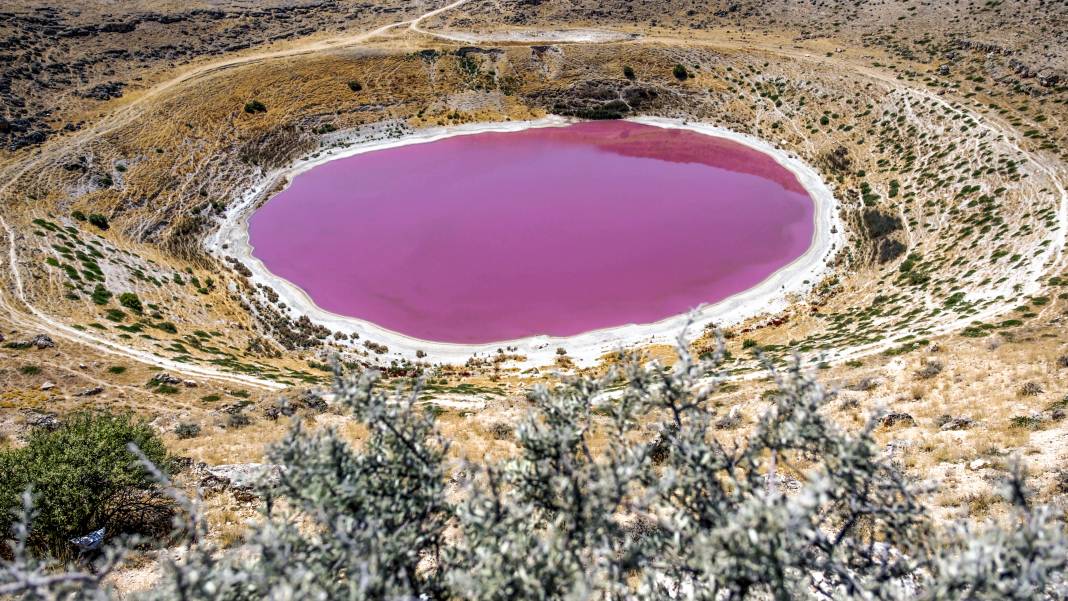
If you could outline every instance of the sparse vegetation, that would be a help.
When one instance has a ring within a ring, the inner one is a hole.
[[[112,293],[105,288],[101,283],[96,284],[90,297],[93,302],[98,305],[106,305],[112,297]]]
[[[200,425],[193,423],[184,422],[179,424],[175,428],[175,434],[180,439],[187,439],[197,437],[201,431]]]
[[[108,219],[103,215],[97,213],[93,213],[88,216],[88,222],[92,225],[96,227],[101,230],[108,230],[110,226]]]
[[[125,292],[120,295],[118,300],[121,305],[129,309],[139,315],[143,313],[143,307],[139,298],[135,293],[129,292]]]
[[[260,101],[255,99],[248,102],[244,105],[244,112],[248,114],[265,113],[267,109],[266,105]]]
[[[1004,590],[1026,589],[1030,596],[1054,595],[1068,552],[1068,536],[1046,509],[1032,505],[1018,463],[1010,469],[1004,499],[983,492],[954,501],[980,517],[999,504],[1009,507],[1013,522],[1005,528],[990,523],[945,531],[933,529],[911,483],[892,461],[880,459],[870,425],[854,435],[841,431],[823,415],[830,395],[795,367],[777,375],[778,389],[750,435],[729,451],[707,436],[715,417],[706,389],[696,383],[716,366],[684,360],[672,370],[632,365],[626,382],[611,374],[598,381],[583,379],[555,388],[540,388],[531,395],[534,412],[514,433],[521,452],[511,467],[469,465],[462,497],[446,493],[446,442],[435,430],[433,412],[418,410],[412,396],[385,394],[370,373],[338,384],[336,395],[369,432],[358,447],[349,446],[332,430],[308,431],[295,421],[292,432],[271,452],[270,460],[282,465],[271,494],[309,522],[301,528],[287,512],[264,511],[264,524],[239,537],[225,536],[220,548],[208,541],[205,520],[188,521],[193,543],[183,562],[172,564],[152,595],[160,598],[205,599],[241,594],[257,598],[288,589],[295,598],[346,598],[357,586],[360,598],[563,598],[574,594],[629,597],[644,589],[668,599],[681,583],[705,597],[733,590],[738,598],[792,597],[826,587],[877,599],[942,598],[945,591],[967,591],[972,599],[999,598]],[[16,546],[16,561],[0,564],[6,582],[16,582],[33,561]],[[637,418],[652,411],[663,416],[647,441],[637,435]],[[622,383],[626,396],[596,411],[590,399]],[[79,578],[79,587],[95,588],[100,578]],[[592,437],[603,437],[604,449],[589,451]],[[422,558],[433,555],[441,559],[425,566]],[[357,583],[344,575],[361,573]]]

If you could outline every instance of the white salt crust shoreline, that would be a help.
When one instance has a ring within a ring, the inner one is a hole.
[[[365,339],[388,346],[389,353],[379,356],[385,360],[400,358],[438,363],[462,364],[473,356],[489,357],[504,347],[527,357],[522,366],[544,366],[555,362],[557,347],[566,349],[569,357],[581,366],[595,364],[605,353],[652,344],[673,343],[688,324],[690,335],[697,335],[708,325],[728,326],[760,314],[773,314],[787,309],[790,294],[804,294],[830,270],[829,262],[841,245],[842,231],[835,198],[816,171],[794,155],[785,152],[760,139],[712,125],[665,118],[641,117],[629,121],[658,127],[684,129],[732,140],[767,154],[795,175],[814,202],[814,239],[806,252],[753,287],[715,303],[653,323],[622,325],[565,337],[539,336],[482,344],[459,344],[419,340],[360,319],[337,314],[318,307],[307,293],[292,283],[270,272],[253,254],[248,235],[248,218],[282,181],[287,185],[296,175],[326,162],[363,153],[411,144],[430,142],[453,136],[490,132],[509,132],[538,127],[557,127],[577,122],[555,116],[530,121],[483,123],[425,129],[394,139],[358,143],[326,151],[265,175],[261,182],[230,207],[219,229],[204,242],[208,250],[218,256],[230,255],[244,263],[252,272],[251,281],[271,287],[291,310],[287,315],[295,319],[305,314],[312,322],[349,334],[359,334],[359,340],[348,343],[360,349]],[[427,355],[417,359],[417,350]]]

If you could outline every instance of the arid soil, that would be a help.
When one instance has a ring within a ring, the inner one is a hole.
[[[837,199],[843,239],[828,274],[807,294],[725,330],[731,380],[720,394],[724,439],[744,435],[772,386],[761,361],[782,365],[797,355],[840,393],[832,410],[844,425],[857,428],[875,410],[889,411],[878,436],[915,477],[943,485],[930,503],[945,515],[997,516],[1001,504],[990,483],[1014,453],[1025,457],[1043,499],[1064,501],[1068,395],[1068,273],[1064,253],[1068,216],[1068,91],[1064,3],[1020,0],[986,3],[607,2],[470,2],[447,4],[293,3],[199,7],[194,3],[91,4],[78,13],[33,2],[15,3],[1,33],[0,196],[0,444],[20,444],[28,430],[77,408],[129,409],[154,420],[175,452],[210,465],[255,462],[289,425],[274,403],[283,395],[318,424],[345,424],[332,407],[306,392],[328,384],[333,357],[345,372],[375,365],[395,384],[419,374],[458,456],[503,456],[514,450],[508,428],[525,410],[524,389],[562,374],[606,369],[616,357],[584,362],[564,351],[534,368],[508,347],[448,364],[402,358],[379,339],[354,339],[299,315],[224,247],[206,244],[251,191],[279,185],[273,178],[295,162],[356,142],[387,141],[431,127],[560,116],[576,118],[661,117],[705,123],[763,139],[817,169]],[[219,496],[220,535],[232,536],[241,504]],[[200,436],[181,440],[172,432],[180,422],[201,425]],[[711,332],[693,332],[695,353],[710,349]],[[670,347],[644,348],[648,357],[670,362]],[[137,308],[119,302],[130,291],[141,301]]]

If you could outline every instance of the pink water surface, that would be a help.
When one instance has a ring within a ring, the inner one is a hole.
[[[513,132],[467,135],[361,154],[329,162],[305,172],[253,214],[249,226],[253,253],[269,270],[302,288],[320,307],[420,339],[461,343],[498,342],[539,334],[565,336],[617,325],[654,322],[748,289],[807,251],[813,236],[813,203],[793,175],[764,154],[729,140],[616,120]]]

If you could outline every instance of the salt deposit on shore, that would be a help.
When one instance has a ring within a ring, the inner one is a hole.
[[[829,268],[828,262],[841,244],[841,225],[834,196],[815,170],[799,159],[763,140],[711,125],[664,118],[644,117],[631,120],[638,123],[665,128],[681,128],[738,142],[767,154],[795,175],[814,202],[814,231],[812,244],[805,253],[754,287],[716,303],[702,306],[689,313],[652,323],[618,326],[567,337],[537,336],[488,344],[451,344],[415,339],[357,318],[332,313],[317,306],[305,292],[288,281],[273,274],[253,255],[248,236],[248,218],[277,186],[322,163],[348,156],[411,144],[430,142],[448,137],[486,132],[508,132],[537,127],[558,127],[574,122],[558,116],[531,121],[484,123],[425,129],[394,139],[358,142],[347,147],[333,149],[266,175],[261,183],[230,208],[220,229],[206,240],[207,249],[219,255],[232,255],[251,269],[253,282],[271,286],[292,311],[288,315],[293,319],[305,314],[314,322],[335,331],[359,335],[360,339],[388,346],[387,359],[402,357],[415,360],[417,351],[425,353],[424,361],[448,363],[463,363],[473,356],[491,356],[501,348],[511,348],[513,353],[526,356],[528,365],[546,365],[555,362],[557,348],[565,348],[571,359],[581,365],[593,364],[604,354],[624,348],[674,341],[688,323],[694,335],[710,324],[728,326],[759,314],[781,312],[788,306],[788,295],[803,293],[822,278]]]

